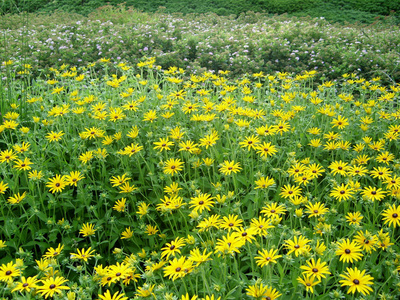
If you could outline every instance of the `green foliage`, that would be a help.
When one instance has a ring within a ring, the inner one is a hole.
[[[189,0],[111,0],[107,1],[101,0],[34,0],[30,1],[24,0],[3,0],[0,4],[0,13],[37,12],[35,11],[49,13],[59,10],[67,12],[78,13],[86,16],[97,9],[106,5],[119,6],[123,4],[127,7],[133,7],[137,10],[149,12],[182,13],[186,14],[195,13],[212,13],[225,16],[234,15],[237,17],[242,13],[250,11],[257,12],[265,12],[271,14],[282,14],[286,13],[301,16],[323,17],[332,22],[346,23],[345,22],[373,23],[376,17],[392,15],[399,17],[400,7],[400,2],[396,0],[331,0],[327,1],[317,0],[221,0],[218,1],[212,0],[193,1]]]
[[[260,3],[262,3],[262,7],[268,12],[274,14],[292,13],[295,12],[303,11],[312,7],[316,5],[321,1],[319,0],[261,0]]]

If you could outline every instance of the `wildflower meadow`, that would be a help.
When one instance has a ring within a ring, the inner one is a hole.
[[[0,106],[1,115],[0,136],[0,299],[93,299],[112,300],[145,299],[189,300],[268,299],[398,299],[400,295],[400,251],[399,247],[400,207],[400,110],[398,106],[400,85],[384,81],[382,77],[365,78],[356,72],[342,74],[334,80],[327,80],[313,68],[297,72],[255,72],[232,76],[228,70],[195,71],[174,66],[164,67],[157,64],[157,57],[144,56],[136,63],[104,57],[77,65],[64,60],[60,65],[36,67],[25,60],[6,59],[1,63]]]

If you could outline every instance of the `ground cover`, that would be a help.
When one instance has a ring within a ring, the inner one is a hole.
[[[228,71],[194,72],[173,67],[164,69],[156,64],[157,58],[147,58],[136,64],[103,58],[80,67],[65,62],[59,67],[44,68],[39,72],[48,76],[36,76],[35,67],[22,61],[4,60],[1,67],[0,184],[0,252],[0,295],[6,299],[126,299],[130,298],[177,299],[395,299],[399,297],[399,246],[400,204],[399,150],[400,111],[397,106],[400,88],[397,84],[384,85],[378,76],[368,80],[354,73],[344,74],[334,81],[318,81],[315,70],[304,70],[297,74],[281,72],[266,73],[257,72],[230,79]]]

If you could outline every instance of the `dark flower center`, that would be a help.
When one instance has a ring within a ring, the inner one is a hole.
[[[398,216],[398,214],[397,213],[393,213],[392,216],[393,218],[397,218]]]
[[[171,250],[175,249],[175,245],[171,245],[170,247],[170,251]]]
[[[380,172],[377,174],[382,175],[383,175],[383,172]]]
[[[353,283],[357,285],[361,283],[360,282],[358,279],[355,279],[354,278]]]
[[[344,195],[342,194],[345,194],[345,192],[346,191],[342,190],[341,189],[340,194]]]
[[[199,204],[202,205],[204,204],[204,201],[199,201]]]
[[[228,170],[232,170],[233,168],[232,167],[228,167]]]
[[[115,274],[117,275],[116,276],[118,277],[122,275],[123,274],[119,272]]]
[[[181,268],[179,267],[178,268],[177,267],[175,271],[177,272],[180,272],[181,270]]]
[[[342,170],[343,169],[340,165],[338,168],[338,170]]]
[[[30,284],[26,283],[25,283],[21,286],[24,287],[26,287]]]
[[[53,289],[57,286],[55,284],[51,284],[49,287],[51,289]]]
[[[316,214],[318,213],[318,210],[316,210],[312,211]]]
[[[317,268],[313,268],[312,271],[312,272],[317,273],[318,271],[318,269]]]
[[[6,273],[5,273],[7,276],[12,274],[12,272],[10,271],[6,271]]]
[[[60,183],[56,183],[55,185],[56,187],[60,187]]]
[[[294,246],[295,249],[299,249],[300,247],[298,244]]]
[[[247,236],[247,232],[243,232],[242,235],[243,237]]]
[[[376,191],[371,191],[372,196],[373,195],[376,195]]]
[[[274,213],[277,211],[273,209],[269,212]]]
[[[293,191],[288,191],[288,194],[293,194]]]
[[[235,225],[233,223],[229,223],[228,226],[231,227]]]
[[[177,167],[173,165],[169,168],[174,169]]]
[[[349,249],[345,249],[345,253],[348,254],[352,253],[351,252]]]

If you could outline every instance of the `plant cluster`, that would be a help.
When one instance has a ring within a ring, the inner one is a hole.
[[[36,72],[42,72],[51,66],[61,66],[65,61],[80,67],[104,57],[110,57],[114,62],[125,61],[135,65],[144,55],[157,57],[157,63],[166,69],[173,66],[200,73],[206,70],[229,70],[231,75],[238,76],[244,73],[271,73],[279,71],[299,73],[303,70],[315,70],[327,80],[333,80],[342,74],[355,72],[368,79],[380,76],[385,84],[391,84],[400,78],[399,59],[400,31],[397,26],[383,26],[379,23],[369,27],[347,27],[332,25],[323,19],[290,19],[286,17],[269,17],[264,14],[247,13],[236,19],[229,17],[219,17],[215,14],[178,16],[163,14],[150,15],[122,7],[116,8],[108,6],[95,12],[88,18],[72,15],[68,22],[69,15],[63,13],[49,16],[22,15],[18,18],[14,16],[4,16],[1,20],[3,27],[1,31],[0,60],[23,60],[35,67]],[[29,27],[20,25],[29,23]]]
[[[400,207],[399,142],[400,132],[399,85],[384,86],[378,77],[368,80],[353,73],[343,75],[336,81],[315,82],[316,71],[303,71],[299,74],[256,72],[230,81],[227,71],[193,73],[174,67],[164,69],[156,64],[157,58],[148,58],[134,65],[124,62],[115,63],[116,73],[109,58],[80,67],[65,64],[44,70],[50,74],[47,78],[33,77],[33,66],[10,60],[2,62],[0,88],[2,121],[0,127],[0,252],[0,295],[6,299],[97,299],[110,300],[145,299],[303,299],[339,299],[359,297],[363,299],[397,299],[400,294],[400,251],[399,247]]]

